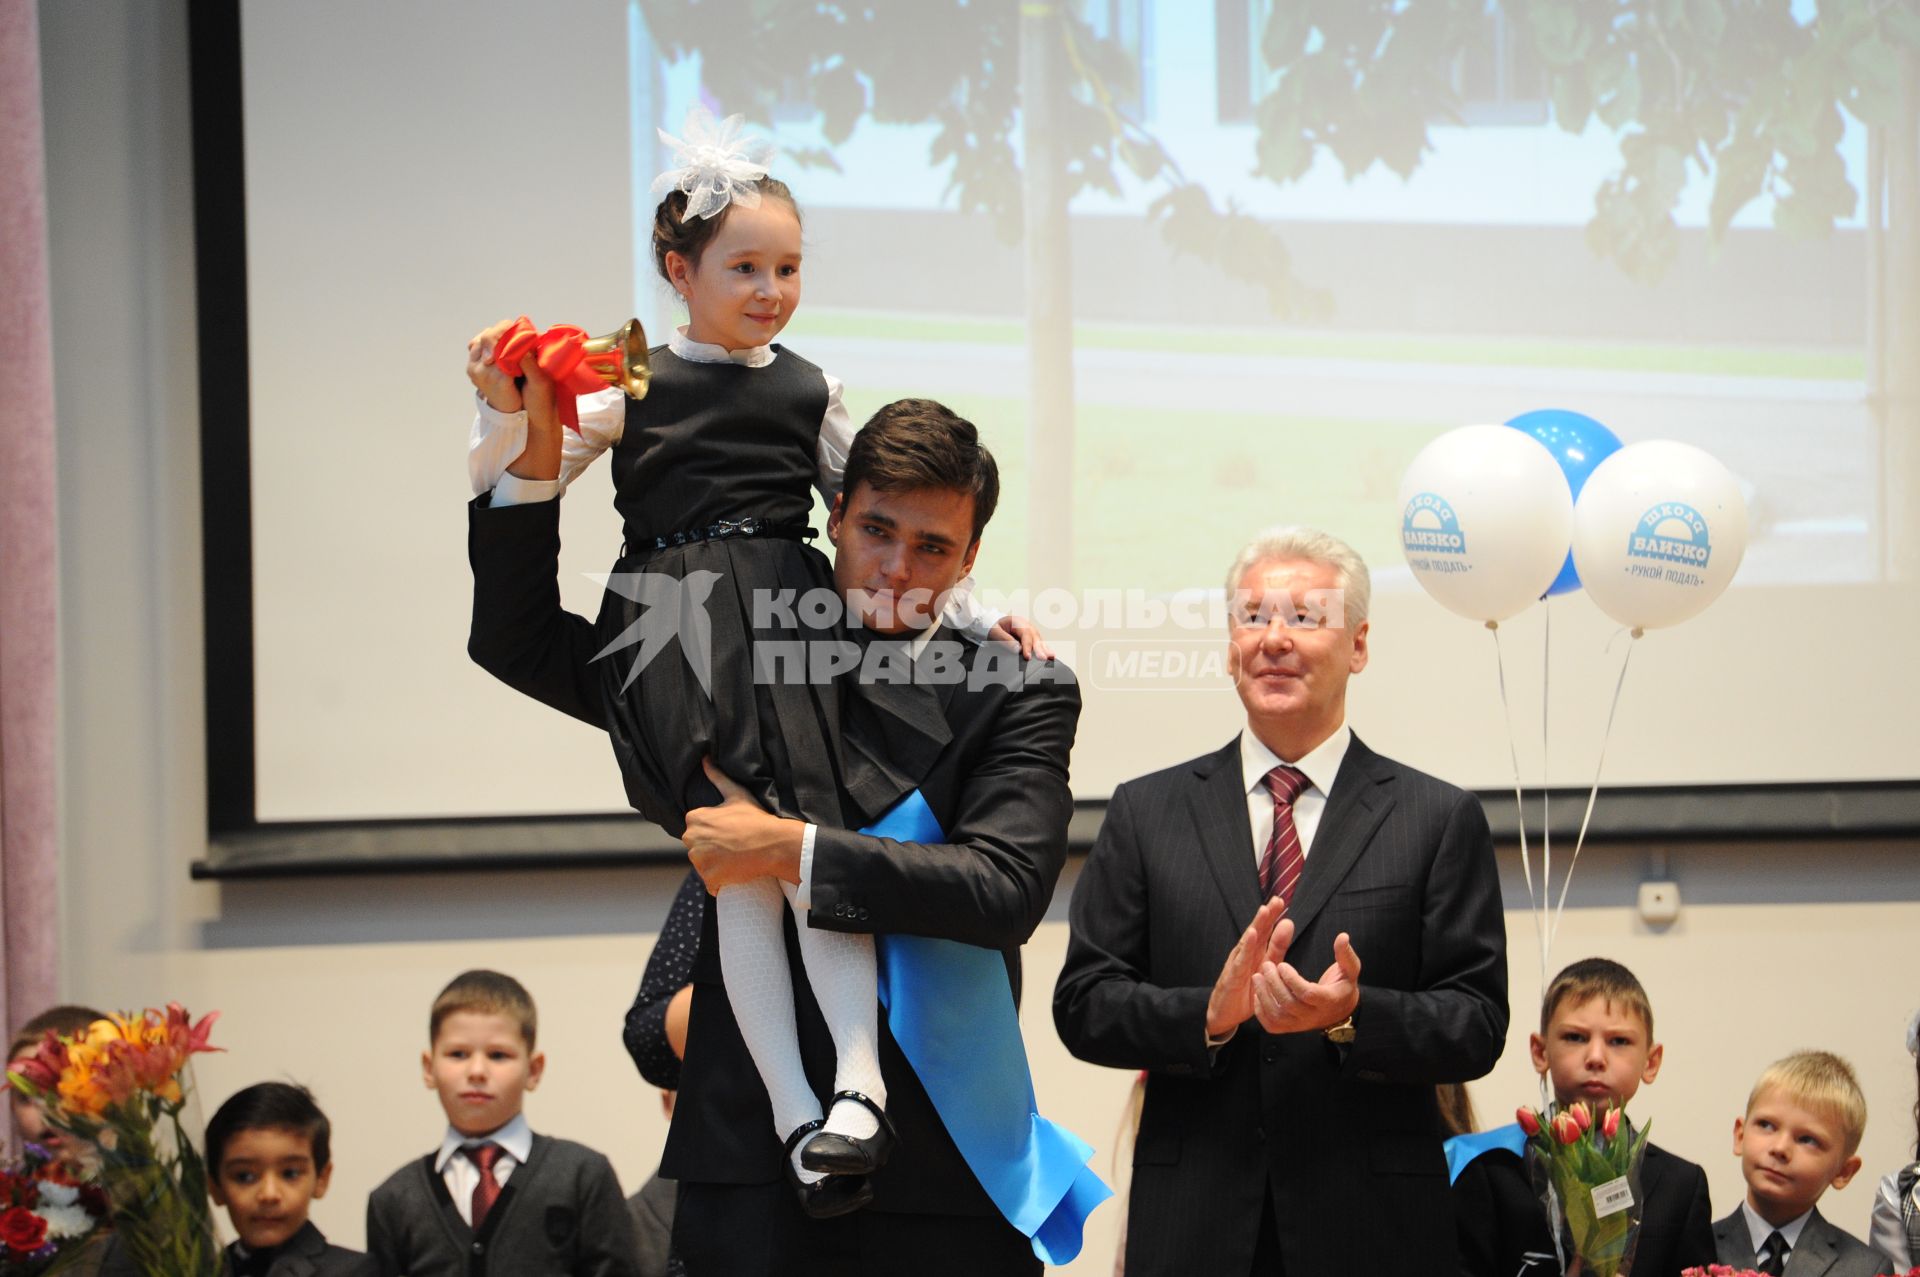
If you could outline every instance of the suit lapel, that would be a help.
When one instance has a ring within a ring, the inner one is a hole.
[[[1350,744],[1321,817],[1299,883],[1288,910],[1299,935],[1327,903],[1370,842],[1392,804],[1382,783],[1392,775],[1379,765],[1377,757],[1355,735]]]
[[[325,1254],[326,1244],[324,1237],[312,1223],[308,1221],[290,1240],[272,1267],[270,1277],[312,1277],[316,1270],[318,1260]]]
[[[1741,1209],[1737,1207],[1730,1215],[1714,1223],[1714,1233],[1718,1258],[1736,1268],[1752,1268],[1758,1261],[1753,1249],[1751,1236]]]
[[[1248,927],[1260,906],[1258,872],[1252,850],[1252,835],[1241,768],[1238,737],[1221,750],[1198,761],[1194,769],[1195,781],[1189,792],[1188,806],[1199,836],[1197,844],[1208,864],[1231,917],[1236,934]]]
[[[1785,1277],[1823,1277],[1839,1259],[1840,1247],[1834,1230],[1815,1209],[1803,1228],[1798,1242],[1789,1253],[1785,1269]]]

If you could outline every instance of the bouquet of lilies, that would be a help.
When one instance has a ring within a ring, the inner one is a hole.
[[[1577,1102],[1548,1114],[1522,1107],[1516,1114],[1533,1154],[1530,1164],[1544,1168],[1548,1182],[1541,1194],[1555,1227],[1564,1218],[1583,1272],[1598,1277],[1615,1277],[1629,1272],[1643,1209],[1639,1172],[1651,1125],[1637,1132],[1623,1123],[1623,1109],[1610,1104],[1598,1117],[1585,1102]]]
[[[182,1117],[190,1098],[189,1060],[193,1054],[214,1050],[207,1042],[217,1011],[194,1023],[179,1004],[95,1021],[81,1037],[64,1038],[51,1031],[32,1053],[12,1062],[8,1082],[43,1107],[50,1125],[97,1150],[99,1182],[110,1200],[115,1234],[129,1257],[148,1277],[211,1277],[219,1271],[204,1162],[184,1128]]]
[[[60,1260],[78,1252],[95,1234],[107,1216],[107,1202],[98,1187],[80,1181],[41,1146],[28,1143],[20,1164],[0,1170],[0,1276],[23,1277],[59,1271]]]

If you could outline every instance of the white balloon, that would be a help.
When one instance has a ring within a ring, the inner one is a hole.
[[[1583,588],[1605,614],[1624,625],[1644,629],[1672,626],[1699,614],[1726,589],[1742,560],[1748,536],[1748,513],[1737,481],[1720,461],[1699,448],[1673,441],[1650,441],[1625,446],[1596,467],[1583,488],[1574,514],[1573,555]]]
[[[1416,580],[1442,605],[1472,620],[1499,621],[1516,614],[1544,595],[1563,566],[1570,538],[1572,497],[1564,474],[1549,449],[1527,433],[1499,425],[1472,425],[1453,430],[1429,443],[1407,468],[1400,490],[1403,548]]]

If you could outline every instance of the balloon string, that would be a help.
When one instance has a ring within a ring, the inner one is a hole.
[[[1556,936],[1563,916],[1567,893],[1573,870],[1585,840],[1596,800],[1605,758],[1633,649],[1631,642],[1623,658],[1602,738],[1589,797],[1580,827],[1574,850],[1554,913],[1551,935]],[[1638,640],[1644,632],[1637,627],[1627,631],[1633,640]]]
[[[1542,923],[1542,900],[1536,897],[1531,870],[1529,845],[1525,824],[1523,792],[1517,752],[1517,739],[1513,722],[1504,669],[1504,656],[1497,622],[1487,621],[1486,628],[1492,633],[1495,645],[1498,683],[1512,761],[1523,872],[1529,900],[1529,912],[1533,919],[1536,933],[1536,947],[1539,953],[1542,996],[1544,996],[1547,967],[1547,942]],[[1548,885],[1543,878],[1540,891],[1543,896],[1548,892]]]
[[[1543,594],[1542,710],[1541,717],[1542,747],[1542,787],[1543,809],[1542,832],[1543,858],[1542,883],[1543,894],[1551,894],[1551,773],[1549,765],[1550,641],[1551,597]],[[1543,1001],[1546,990],[1548,955],[1543,951],[1541,956],[1542,970],[1541,997]],[[1557,926],[1550,935],[1557,934]]]

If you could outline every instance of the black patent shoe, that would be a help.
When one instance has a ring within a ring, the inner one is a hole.
[[[808,1169],[842,1176],[871,1174],[885,1164],[897,1140],[897,1132],[883,1108],[864,1094],[852,1091],[841,1091],[832,1096],[832,1104],[846,1099],[863,1105],[878,1118],[878,1127],[874,1135],[862,1139],[823,1131],[807,1141],[801,1153],[801,1164]]]
[[[813,1119],[795,1130],[788,1138],[783,1149],[783,1162],[787,1177],[796,1192],[805,1213],[812,1219],[828,1219],[854,1212],[870,1204],[873,1198],[872,1183],[863,1175],[828,1174],[821,1180],[809,1185],[800,1179],[792,1158],[793,1150],[824,1127],[824,1119]]]

